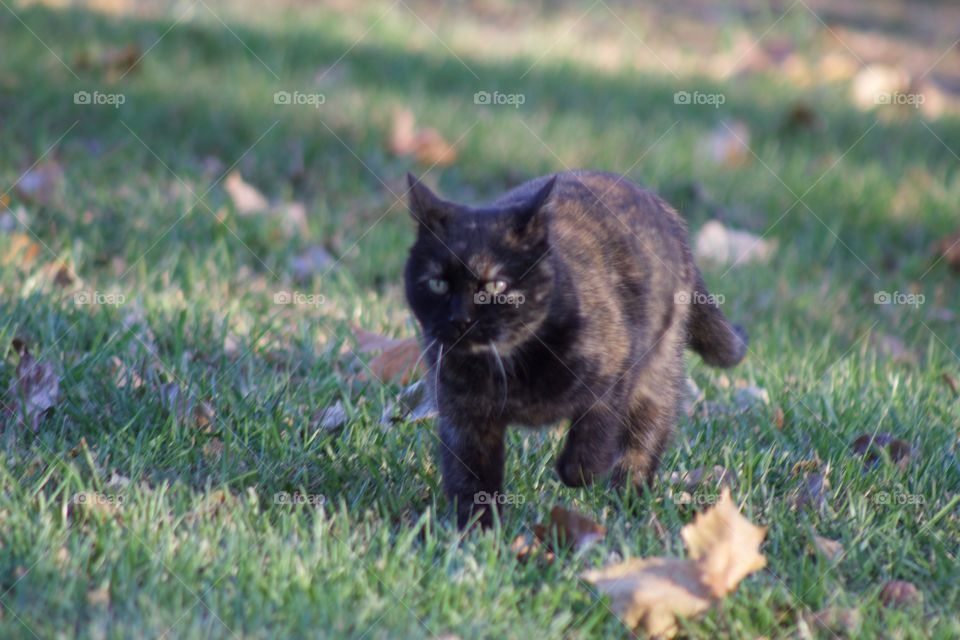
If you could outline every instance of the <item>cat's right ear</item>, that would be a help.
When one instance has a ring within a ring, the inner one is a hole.
[[[425,185],[409,172],[407,176],[408,182],[409,209],[412,216],[419,224],[421,228],[430,230],[438,234],[443,230],[449,215],[449,205],[437,196]]]

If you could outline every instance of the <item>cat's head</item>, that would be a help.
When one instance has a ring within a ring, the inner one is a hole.
[[[553,261],[549,259],[550,195],[556,179],[550,179],[535,191],[504,206],[475,208],[442,200],[413,176],[409,176],[409,209],[418,226],[417,238],[410,251],[405,270],[405,285],[408,302],[429,343],[434,340],[446,350],[485,351],[492,344],[504,355],[528,338],[546,318],[555,283]]]

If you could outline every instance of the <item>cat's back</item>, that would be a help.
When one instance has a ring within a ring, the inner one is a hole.
[[[680,267],[690,260],[685,223],[676,211],[655,194],[619,174],[587,170],[577,170],[543,176],[522,184],[503,195],[494,202],[495,207],[524,201],[555,177],[556,182],[550,197],[551,217],[551,242],[556,249],[577,253],[590,252],[612,258],[639,258],[642,263],[648,258]]]

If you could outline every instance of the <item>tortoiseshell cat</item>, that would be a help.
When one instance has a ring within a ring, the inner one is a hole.
[[[729,322],[708,293],[688,247],[686,226],[677,213],[657,196],[614,174],[578,170],[539,178],[513,189],[489,205],[474,207],[444,201],[410,175],[410,207],[419,229],[404,271],[407,301],[422,328],[425,358],[431,368],[428,378],[438,402],[441,467],[445,490],[456,507],[458,525],[464,527],[475,515],[483,526],[490,526],[503,479],[505,430],[508,425],[543,426],[568,418],[572,423],[556,468],[562,481],[570,487],[586,485],[613,470],[613,483],[652,481],[674,426],[685,378],[682,351],[688,345],[710,365],[730,368],[741,360],[747,349],[746,333]]]

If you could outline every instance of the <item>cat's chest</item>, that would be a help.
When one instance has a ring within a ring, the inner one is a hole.
[[[512,363],[508,361],[502,369],[496,364],[452,371],[442,377],[441,392],[452,408],[480,416],[486,414],[520,426],[543,426],[571,416],[589,394],[584,379],[592,377],[592,372],[583,370],[578,373],[574,369],[575,363],[553,362],[548,365],[536,366],[532,363]]]

